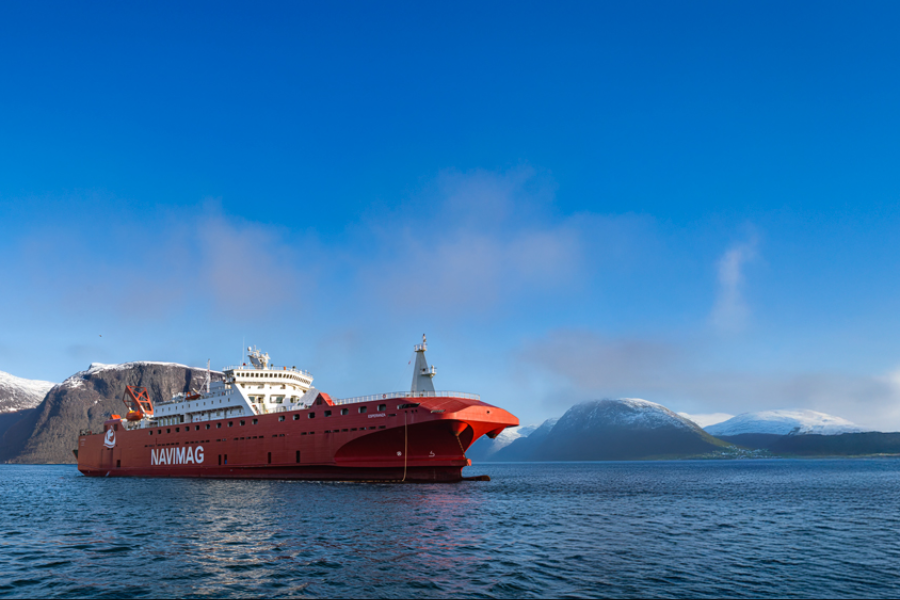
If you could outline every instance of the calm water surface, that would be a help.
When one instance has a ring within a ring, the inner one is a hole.
[[[70,466],[0,466],[0,597],[498,597],[898,597],[900,587],[900,459],[786,461],[782,460],[561,464],[487,464],[467,469],[468,474],[489,474],[494,481],[444,485],[403,485],[85,478]]]

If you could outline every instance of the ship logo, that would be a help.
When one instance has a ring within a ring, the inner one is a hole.
[[[115,437],[115,433],[113,429],[108,429],[104,441],[104,446],[111,449],[115,447],[116,440]]]

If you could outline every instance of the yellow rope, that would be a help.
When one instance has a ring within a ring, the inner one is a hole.
[[[407,415],[404,411],[404,467],[403,478],[400,482],[405,482],[407,471],[407,467],[408,439]]]

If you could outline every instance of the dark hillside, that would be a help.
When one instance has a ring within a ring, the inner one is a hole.
[[[146,386],[153,402],[167,400],[176,393],[198,388],[205,382],[207,371],[170,363],[136,362],[119,365],[93,365],[89,370],[78,373],[50,390],[42,403],[8,428],[0,439],[0,461],[31,464],[76,462],[72,450],[76,445],[79,431],[83,429],[99,430],[111,413],[124,414],[125,408],[121,400],[126,385]],[[222,373],[212,372],[212,381],[222,380]]]

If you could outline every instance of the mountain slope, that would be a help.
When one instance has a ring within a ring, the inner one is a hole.
[[[544,431],[540,428],[526,438],[518,440],[495,454],[495,460],[522,461],[555,461],[622,460],[686,456],[719,450],[730,445],[709,435],[693,422],[656,403],[638,399],[620,399],[588,402],[571,407],[556,424]]]
[[[44,381],[23,379],[4,372],[0,371],[0,413],[16,412],[34,408],[39,405],[49,391],[55,384]]]
[[[751,434],[790,435],[814,434],[827,435],[836,435],[846,433],[862,433],[864,429],[847,420],[827,414],[809,410],[772,410],[739,415],[723,422],[705,427],[706,432],[717,437]]]
[[[83,429],[99,430],[110,413],[124,414],[125,407],[121,400],[126,385],[146,386],[153,402],[167,400],[176,393],[199,388],[206,379],[206,370],[170,363],[148,362],[133,362],[117,365],[92,364],[88,370],[77,373],[51,389],[41,403],[24,418],[10,427],[0,439],[0,461],[23,463],[75,463],[72,450],[77,442],[79,431]],[[212,380],[222,380],[222,373],[212,372]]]
[[[474,461],[494,460],[494,455],[501,450],[520,439],[526,438],[539,428],[539,425],[530,425],[525,427],[507,428],[493,440],[484,435],[478,439],[466,452],[466,456]],[[552,423],[558,421],[553,418]]]

